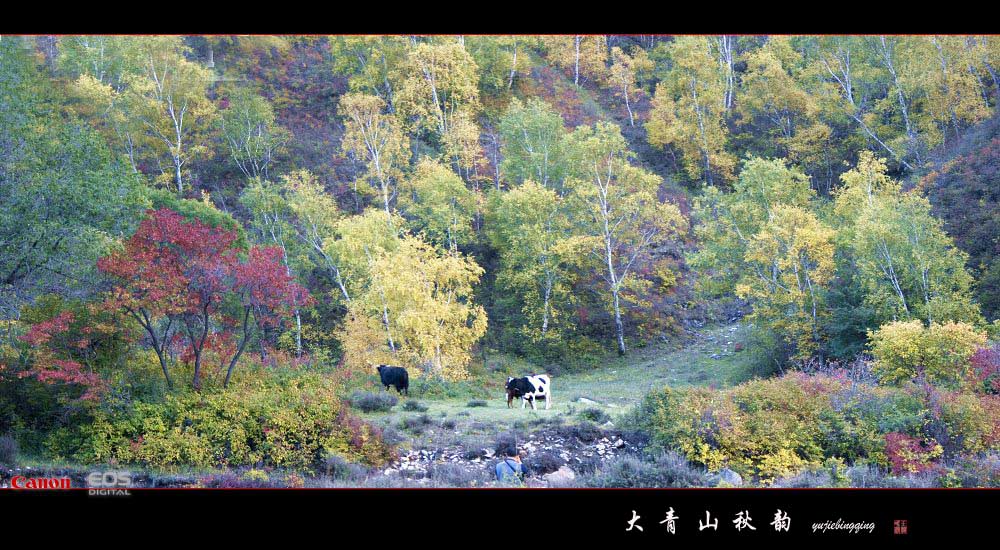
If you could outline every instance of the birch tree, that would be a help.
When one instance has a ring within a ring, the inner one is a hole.
[[[269,167],[291,137],[288,131],[276,124],[274,110],[268,101],[249,90],[239,90],[230,98],[228,107],[224,110],[219,118],[222,135],[228,146],[232,160],[247,178],[269,179]]]
[[[423,234],[426,241],[452,253],[457,253],[459,246],[468,245],[473,236],[472,220],[476,210],[476,196],[465,185],[461,178],[446,166],[432,160],[424,158],[417,166],[412,177],[404,182],[400,203],[405,212],[415,218],[412,227],[415,232]]]
[[[384,112],[385,102],[377,96],[352,93],[342,95],[338,108],[338,114],[344,118],[345,132],[342,143],[343,149],[365,163],[366,171],[363,177],[381,194],[382,206],[387,216],[391,216],[391,204],[397,193],[397,185],[403,169],[408,164],[409,154],[409,142],[396,116]]]
[[[475,61],[462,45],[456,42],[435,44],[421,43],[410,51],[397,95],[397,106],[413,129],[430,131],[440,139],[447,135],[456,114],[461,111],[473,115],[479,111],[478,69]]]
[[[696,201],[694,216],[700,247],[689,259],[690,265],[703,274],[698,283],[700,290],[710,295],[727,295],[733,293],[750,301],[753,307],[752,318],[757,325],[776,334],[803,359],[820,349],[826,317],[826,289],[833,276],[834,230],[819,220],[812,210],[815,196],[808,179],[799,169],[788,167],[784,161],[752,158],[745,161],[731,194],[711,188]]]
[[[649,120],[646,127],[650,144],[659,147],[673,146],[681,152],[685,169],[691,180],[701,180],[708,185],[715,185],[717,175],[724,181],[731,177],[735,166],[735,158],[724,149],[729,135],[724,118],[725,110],[726,78],[711,55],[710,38],[685,36],[679,38],[668,47],[672,66],[664,80],[657,84]]]
[[[508,291],[512,302],[518,304],[523,320],[521,332],[534,342],[559,339],[563,327],[568,324],[566,311],[572,303],[571,288],[577,277],[576,273],[586,261],[587,252],[592,248],[592,239],[577,233],[569,201],[534,181],[528,180],[506,192],[494,193],[491,197],[488,219],[489,235],[491,241],[500,254],[500,268],[497,278],[498,284]]]
[[[639,73],[650,70],[654,64],[642,48],[636,48],[630,55],[617,46],[612,48],[611,54],[612,64],[609,71],[610,81],[615,88],[616,93],[624,99],[629,118],[630,125],[635,127],[635,118],[632,107],[632,95],[638,87],[637,80]]]
[[[763,143],[761,149],[803,164],[814,166],[824,161],[832,132],[830,128],[820,120],[821,108],[820,103],[802,84],[803,59],[801,54],[794,50],[786,37],[770,37],[764,46],[746,53],[742,58],[746,63],[746,70],[741,79],[741,92],[739,104],[736,108],[744,124],[750,126]],[[766,133],[759,130],[762,126]]]
[[[333,71],[335,75],[347,77],[351,92],[378,96],[384,101],[388,112],[395,112],[395,101],[396,83],[407,54],[407,41],[405,37],[393,36],[329,36],[330,51],[333,63]]]
[[[288,277],[295,278],[302,270],[302,266],[293,266],[294,259],[290,248],[296,245],[291,220],[292,214],[279,186],[261,179],[254,178],[241,194],[240,201],[251,213],[251,227],[257,231],[259,241],[265,242],[269,241],[280,250],[282,266]],[[293,304],[291,310],[295,320],[295,334],[296,356],[302,356],[302,333],[301,304]]]
[[[345,305],[351,302],[351,295],[348,290],[346,279],[341,269],[341,262],[330,247],[336,242],[338,224],[343,217],[332,196],[326,193],[322,186],[310,172],[302,170],[281,177],[285,199],[293,218],[293,224],[296,236],[306,247],[315,264],[328,273],[339,291],[335,296],[342,299]]]
[[[957,249],[941,227],[941,223],[931,215],[929,202],[916,191],[903,192],[899,183],[888,177],[885,161],[866,151],[861,153],[856,167],[842,175],[843,185],[836,196],[835,213],[841,228],[841,242],[857,267],[859,279],[865,290],[865,302],[877,312],[879,321],[920,319],[926,322],[963,321],[977,321],[981,319],[978,308],[971,298],[971,277],[965,269],[966,255]]]
[[[555,64],[571,73],[575,85],[580,85],[581,79],[589,79],[593,81],[601,81],[605,75],[608,52],[606,37],[601,35],[558,35],[544,37],[543,41],[546,47],[549,59]]]
[[[402,364],[420,368],[425,373],[453,380],[467,378],[466,368],[471,358],[470,348],[486,333],[487,319],[485,310],[472,302],[473,287],[484,272],[473,260],[457,255],[440,253],[432,246],[415,237],[407,235],[402,237],[394,250],[381,252],[371,266],[372,283],[367,293],[361,295],[354,305],[369,315],[382,313],[396,338],[391,345]]]
[[[571,141],[579,156],[579,175],[570,184],[585,216],[589,234],[597,245],[592,252],[602,265],[601,274],[608,292],[608,305],[613,317],[619,355],[627,351],[624,334],[623,311],[626,306],[624,302],[632,292],[649,285],[636,274],[639,266],[648,259],[652,246],[660,241],[672,238],[685,227],[686,222],[675,204],[660,201],[657,194],[661,181],[659,177],[631,164],[629,150],[617,126],[605,122],[592,127],[581,126],[572,134]]]
[[[566,133],[562,117],[543,100],[531,97],[525,104],[516,98],[511,103],[501,120],[499,130],[501,140],[502,166],[501,170],[505,178],[514,183],[532,180],[546,188],[560,190],[569,168],[566,145]]]
[[[889,128],[892,135],[886,136],[879,132],[876,126],[878,121],[874,108],[884,89],[879,81],[878,72],[874,65],[861,37],[828,37],[820,39],[817,63],[817,72],[823,75],[824,80],[840,100],[836,106],[838,111],[851,119],[863,133],[874,145],[888,153],[898,163],[911,171],[914,167],[907,161],[904,153],[898,146],[891,143],[894,136],[898,134],[898,129]]]
[[[140,40],[141,74],[129,76],[125,96],[130,112],[139,122],[151,141],[158,144],[158,153],[167,159],[166,163],[160,163],[161,174],[172,181],[179,195],[184,191],[184,168],[192,157],[207,154],[208,150],[199,135],[210,128],[217,110],[207,94],[214,77],[208,69],[186,59],[186,50],[179,37],[148,37]]]

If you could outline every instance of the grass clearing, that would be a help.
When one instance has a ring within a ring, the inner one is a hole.
[[[418,400],[427,407],[426,412],[407,412],[401,405],[388,412],[365,413],[360,415],[384,427],[397,427],[409,418],[424,414],[433,419],[435,428],[420,434],[408,434],[402,448],[423,448],[442,443],[443,438],[469,436],[492,437],[501,432],[513,430],[528,431],[544,423],[564,422],[570,424],[580,422],[579,413],[587,408],[597,408],[608,414],[613,422],[639,402],[651,390],[665,386],[678,387],[707,386],[718,388],[730,387],[747,380],[749,355],[745,351],[735,352],[735,344],[744,340],[739,325],[705,327],[684,345],[656,344],[633,350],[624,357],[609,355],[600,366],[587,372],[553,376],[553,400],[547,411],[543,401],[536,402],[536,410],[522,409],[519,400],[512,403],[512,408],[507,407],[503,384],[506,380],[506,372],[543,372],[522,360],[514,366],[507,363],[505,358],[491,357],[486,360],[487,365],[505,364],[508,368],[494,373],[499,382],[490,388],[477,390],[476,394],[441,397],[422,395],[402,399],[400,405],[408,399]],[[486,403],[482,406],[468,407],[469,401],[473,396]],[[440,426],[446,418],[450,427]]]

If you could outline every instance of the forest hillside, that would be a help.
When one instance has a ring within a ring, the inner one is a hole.
[[[732,484],[803,486],[996,486],[1000,481],[1000,207],[1000,38],[988,36],[38,36],[0,36],[0,482],[23,466],[80,475],[99,465],[125,465],[151,485],[254,486],[465,486],[494,484],[490,462],[511,446],[527,453],[534,485],[685,486]],[[520,394],[508,408],[507,379],[544,373],[552,377],[551,394],[524,409]],[[411,395],[384,386],[378,365],[406,368]]]

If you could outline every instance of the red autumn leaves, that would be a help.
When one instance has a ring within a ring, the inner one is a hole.
[[[34,324],[20,339],[36,349],[34,369],[28,373],[44,383],[79,384],[86,389],[81,399],[88,400],[95,399],[101,387],[100,377],[80,362],[94,343],[89,336],[93,332],[89,326],[76,327],[76,316],[70,311],[63,311],[51,319]]]
[[[170,209],[150,210],[133,236],[124,243],[124,248],[100,259],[97,264],[100,271],[112,277],[115,282],[104,303],[106,310],[124,312],[136,320],[146,333],[146,339],[158,356],[167,382],[172,385],[167,349],[173,343],[183,345],[181,357],[194,365],[193,387],[200,390],[202,378],[202,360],[207,350],[229,350],[227,382],[244,348],[257,330],[261,334],[280,326],[280,322],[297,309],[310,304],[312,300],[306,289],[294,281],[283,264],[281,248],[252,246],[247,250],[240,247],[238,232],[208,225],[196,219],[190,220]],[[35,325],[22,339],[36,348],[47,348],[55,335],[67,333],[73,314],[65,312],[49,320]],[[39,379],[63,379],[92,387],[99,379],[91,372],[89,379],[78,374],[74,365],[56,365],[57,358],[36,374]],[[243,335],[236,341],[232,331],[241,326]],[[50,371],[62,368],[63,374],[54,377]]]

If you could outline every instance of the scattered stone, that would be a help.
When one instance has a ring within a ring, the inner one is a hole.
[[[725,468],[718,472],[718,484],[724,483],[730,486],[739,487],[743,485],[743,480],[741,476],[733,470]]]
[[[586,404],[595,405],[599,405],[599,403],[593,400],[583,397],[578,398],[578,402]]]
[[[562,466],[554,472],[547,474],[543,477],[550,487],[554,487],[567,486],[574,480],[576,476],[572,469],[566,466]]]

